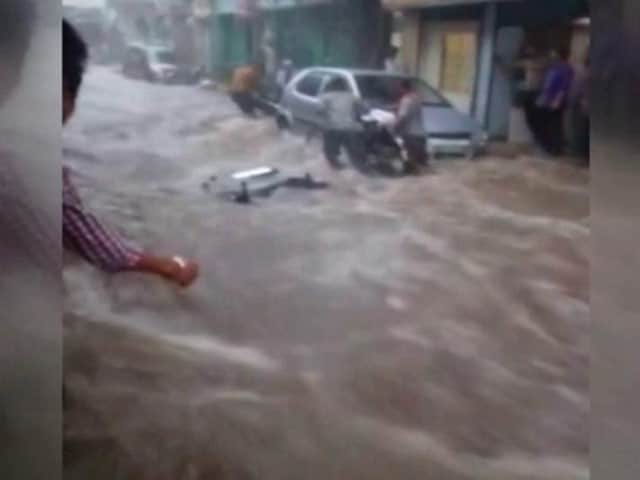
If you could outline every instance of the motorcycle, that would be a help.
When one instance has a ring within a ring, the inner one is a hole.
[[[363,165],[368,169],[372,169],[390,175],[397,176],[409,171],[409,160],[403,140],[393,132],[392,126],[395,119],[394,114],[379,110],[373,110],[360,118],[364,132],[362,137],[363,145],[361,152],[362,158],[351,158],[352,162]]]

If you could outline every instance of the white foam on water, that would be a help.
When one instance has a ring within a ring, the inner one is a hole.
[[[201,405],[218,402],[241,402],[262,404],[268,400],[264,396],[249,390],[231,389],[225,389],[223,390],[218,390],[198,395],[191,399],[194,404]]]
[[[426,349],[431,349],[434,345],[432,340],[425,336],[419,334],[416,328],[410,325],[400,326],[391,327],[387,330],[392,338],[425,348]]]
[[[451,470],[475,479],[494,480],[587,480],[589,476],[588,466],[573,458],[530,456],[517,453],[505,454],[498,458],[488,459],[458,453],[448,448],[445,444],[426,432],[404,428],[363,416],[353,416],[350,423],[360,434],[384,448],[401,455],[418,456],[440,464]]]
[[[227,362],[244,366],[258,370],[269,372],[274,372],[280,370],[282,366],[280,362],[270,357],[260,350],[250,347],[234,345],[209,336],[191,335],[161,335],[162,339],[170,344],[197,352],[212,355],[221,359]]]
[[[406,300],[399,296],[393,295],[388,295],[385,300],[386,305],[392,310],[399,312],[404,312],[408,310],[409,306],[407,300]]]
[[[575,237],[588,236],[590,233],[590,228],[577,222],[559,219],[554,217],[536,216],[520,214],[500,207],[483,202],[478,201],[470,206],[474,214],[481,218],[487,219],[494,218],[507,222],[511,225],[519,227],[537,230],[541,229],[550,230],[559,235],[571,238]]]

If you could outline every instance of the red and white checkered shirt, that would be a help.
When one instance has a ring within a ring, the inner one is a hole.
[[[63,238],[64,248],[74,252],[101,270],[112,273],[128,270],[135,266],[139,261],[142,255],[142,251],[127,242],[116,233],[108,229],[92,215],[85,210],[81,200],[70,178],[70,171],[69,167],[63,167]]]

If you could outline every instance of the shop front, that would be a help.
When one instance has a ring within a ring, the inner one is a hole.
[[[395,11],[402,13],[402,58],[409,72],[421,78],[438,90],[459,110],[472,116],[485,126],[486,121],[491,81],[491,62],[495,46],[495,34],[498,4],[517,0],[484,1],[478,0],[385,0],[385,5]]]
[[[515,3],[503,3],[498,10],[496,37],[496,57],[500,59],[500,64],[494,65],[488,117],[488,128],[493,137],[508,139],[514,143],[530,143],[532,139],[518,100],[518,78],[512,70],[505,70],[502,66],[517,64],[527,52],[532,53],[542,59],[548,58],[551,52],[567,53],[576,73],[580,73],[584,65],[590,44],[589,9],[586,1],[576,0],[528,0]]]
[[[581,63],[588,40],[583,34],[577,41],[574,22],[578,17],[588,16],[587,2],[580,0],[385,0],[385,6],[402,14],[402,57],[408,70],[426,81],[441,92],[458,109],[472,116],[495,138],[508,138],[512,130],[513,117],[514,79],[511,70],[503,66],[516,62],[525,45],[541,52],[558,51],[570,51],[575,63]]]

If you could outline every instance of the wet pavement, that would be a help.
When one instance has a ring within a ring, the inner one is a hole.
[[[74,120],[66,132],[67,161],[80,173],[77,181],[87,201],[103,217],[151,250],[192,256],[201,262],[202,278],[192,290],[180,291],[157,280],[130,274],[108,278],[69,257],[66,272],[65,362],[69,402],[66,420],[68,478],[202,480],[233,479],[452,479],[588,479],[589,245],[589,174],[569,166],[530,157],[437,162],[431,174],[399,180],[364,177],[349,169],[334,173],[323,162],[318,141],[282,134],[271,121],[242,119],[224,95],[185,87],[164,87],[129,81],[102,67],[91,70]],[[282,190],[247,207],[223,201],[200,188],[203,181],[232,171],[266,165],[294,174],[310,173],[330,183],[328,191]]]

